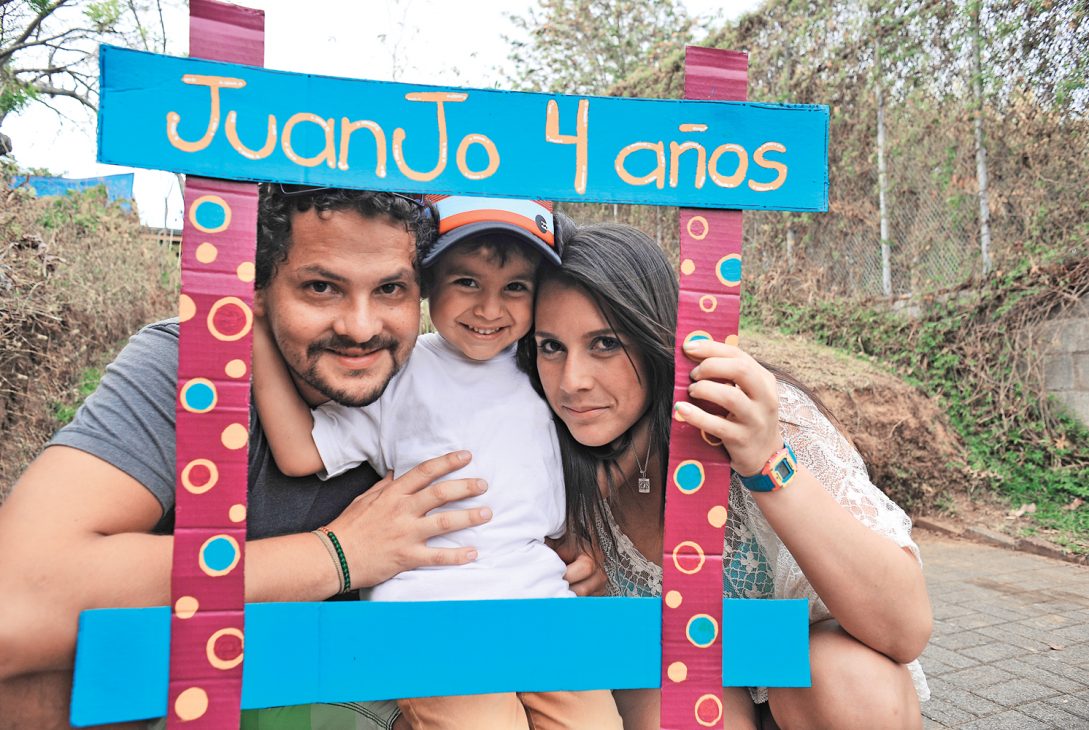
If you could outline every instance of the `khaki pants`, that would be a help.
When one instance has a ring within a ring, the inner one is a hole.
[[[584,728],[594,730],[622,730],[623,726],[610,690],[593,690],[577,692],[508,693],[462,696],[416,698],[399,700],[398,705],[414,730],[580,730]]]

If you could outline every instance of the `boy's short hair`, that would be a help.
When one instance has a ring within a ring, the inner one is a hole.
[[[419,250],[419,263],[424,268],[430,266],[437,257],[456,244],[486,234],[513,237],[533,248],[557,265],[562,262],[557,240],[555,236],[553,206],[547,201],[453,195],[427,195],[426,199],[438,216],[438,238]]]
[[[438,238],[422,244],[418,252],[423,296],[430,296],[435,280],[434,266],[453,250],[464,253],[484,250],[487,261],[500,267],[505,266],[511,256],[518,256],[534,265],[535,274],[543,259],[558,266],[561,260],[558,240],[555,235],[553,205],[546,201],[452,195],[428,195],[427,200],[438,215]]]
[[[543,258],[541,253],[518,237],[501,231],[488,231],[458,242],[440,253],[421,270],[421,280],[422,296],[430,297],[435,281],[436,268],[443,259],[453,253],[473,253],[479,251],[483,252],[486,260],[497,267],[504,267],[513,256],[527,261],[533,265],[535,277]]]

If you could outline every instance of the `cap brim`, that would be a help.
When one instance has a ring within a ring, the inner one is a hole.
[[[482,221],[461,226],[440,236],[435,243],[420,262],[420,266],[430,266],[436,258],[452,246],[469,238],[493,232],[499,232],[512,235],[542,253],[544,257],[556,265],[561,265],[562,261],[557,251],[551,247],[544,241],[518,226],[512,224],[495,221]]]

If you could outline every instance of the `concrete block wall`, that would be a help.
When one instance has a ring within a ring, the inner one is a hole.
[[[1039,342],[1045,346],[1042,354],[1045,386],[1056,399],[1065,405],[1072,414],[1084,423],[1089,424],[1089,298],[1083,298],[1077,305],[1067,310],[1059,317],[1051,320],[1044,325]]]

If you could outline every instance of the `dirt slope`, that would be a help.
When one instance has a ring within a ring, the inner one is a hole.
[[[810,387],[838,418],[864,457],[874,483],[907,510],[915,514],[926,513],[942,507],[951,507],[980,496],[972,493],[973,475],[965,463],[963,446],[951,428],[938,402],[879,366],[802,339],[774,334],[745,331],[741,335],[741,346],[759,359],[778,366]]]

